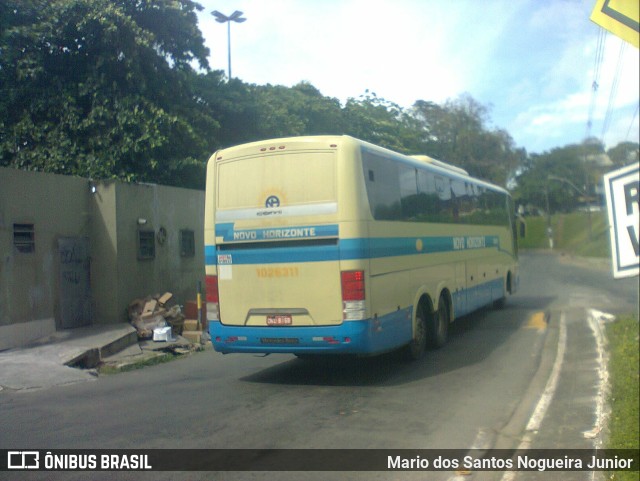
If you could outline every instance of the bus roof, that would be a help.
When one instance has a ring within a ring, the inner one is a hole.
[[[278,138],[252,142],[221,149],[215,152],[212,158],[219,160],[224,160],[230,155],[234,158],[257,155],[262,152],[267,153],[285,150],[288,144],[306,144],[305,147],[313,149],[320,148],[337,148],[340,144],[351,143],[384,153],[390,157],[394,158],[401,162],[411,165],[417,168],[425,168],[449,177],[473,183],[479,186],[510,195],[506,189],[486,181],[470,176],[467,171],[459,167],[437,160],[425,155],[407,155],[346,135],[320,135],[318,136],[303,136]]]

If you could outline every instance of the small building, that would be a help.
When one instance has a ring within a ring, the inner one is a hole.
[[[0,350],[23,345],[61,329],[127,321],[126,308],[133,299],[170,291],[180,305],[196,298],[198,283],[204,281],[204,254],[203,239],[204,191],[149,184],[129,184],[114,180],[96,181],[78,177],[0,168]]]

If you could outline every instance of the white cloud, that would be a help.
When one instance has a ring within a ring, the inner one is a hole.
[[[623,48],[623,56],[619,56],[621,41],[615,38],[609,38],[603,62],[598,90],[596,94],[592,120],[591,135],[604,140],[607,147],[611,147],[622,141],[638,141],[637,120],[632,124],[634,112],[638,104],[638,73],[639,69],[637,51],[630,46]],[[540,146],[548,139],[558,139],[567,138],[565,143],[579,143],[587,133],[587,123],[593,92],[591,87],[593,68],[581,72],[583,80],[581,89],[553,97],[548,101],[533,105],[516,115],[513,126],[514,130],[531,139],[533,145]],[[611,103],[609,126],[603,138],[603,124]],[[612,90],[617,71],[617,91]],[[567,137],[568,132],[572,137]]]

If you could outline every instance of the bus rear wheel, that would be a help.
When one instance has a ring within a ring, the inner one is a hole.
[[[419,306],[416,315],[416,322],[414,336],[411,342],[406,347],[406,355],[409,360],[418,360],[425,356],[427,344],[427,323],[425,310],[423,306]]]
[[[449,318],[449,308],[445,296],[441,295],[438,305],[438,309],[431,318],[431,322],[429,324],[428,341],[430,348],[439,348],[446,344],[448,336]]]

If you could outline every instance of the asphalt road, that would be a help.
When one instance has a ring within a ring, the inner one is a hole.
[[[485,310],[455,322],[448,345],[427,355],[421,362],[410,363],[395,354],[366,359],[309,362],[286,355],[222,355],[209,350],[180,361],[102,378],[95,382],[59,387],[33,392],[0,392],[0,449],[22,449],[107,448],[111,449],[258,448],[369,448],[461,449],[499,447],[584,448],[600,441],[604,424],[597,336],[589,320],[591,309],[616,313],[638,313],[638,280],[613,280],[609,272],[546,254],[530,253],[521,256],[521,288],[502,310]],[[285,473],[264,472],[118,473],[91,473],[91,479],[213,479],[217,480],[290,479],[436,479],[503,479],[503,473],[476,473],[471,476],[451,471],[444,473],[397,472]],[[86,473],[0,473],[2,479],[87,479]],[[551,474],[519,473],[514,479],[555,479]],[[541,404],[541,396],[556,374],[553,395]],[[591,479],[587,473],[572,473],[562,479]]]

